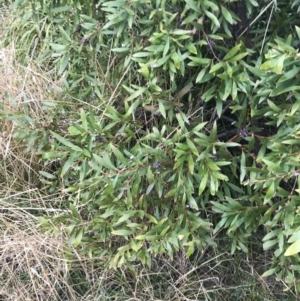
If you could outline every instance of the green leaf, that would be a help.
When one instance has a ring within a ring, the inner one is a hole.
[[[86,160],[83,160],[80,168],[80,176],[79,178],[80,182],[83,182],[85,178],[87,171],[89,167],[88,168],[88,164]]]
[[[265,241],[269,240],[275,236],[278,236],[279,233],[283,231],[281,229],[277,229],[275,230],[274,230],[268,233],[263,239],[263,241]]]
[[[235,22],[232,17],[230,13],[225,6],[221,5],[221,10],[224,17],[232,26]]]
[[[227,147],[240,147],[241,145],[241,144],[234,142],[216,142],[212,144],[216,146]]]
[[[295,26],[296,31],[299,39],[300,39],[300,28],[297,26]]]
[[[235,80],[232,80],[232,84],[231,95],[233,100],[236,100],[237,96],[237,86]]]
[[[153,216],[149,214],[146,214],[146,216],[151,223],[152,221],[152,223],[157,225],[158,223],[157,219]]]
[[[208,173],[206,173],[203,177],[199,186],[199,189],[198,194],[201,195],[205,189],[207,184],[208,178]]]
[[[188,7],[197,12],[200,12],[200,9],[197,5],[193,0],[185,0],[185,1],[188,6]]]
[[[193,54],[197,54],[197,50],[195,46],[194,47],[194,43],[193,45],[190,41],[187,41],[186,44],[186,46],[189,52]]]
[[[271,94],[269,95],[272,96],[277,96],[284,93],[288,92],[297,91],[295,90],[300,90],[300,86],[296,86],[291,84],[293,83],[292,81],[290,86],[286,86],[285,83],[279,85],[279,86],[272,90]]]
[[[227,221],[228,217],[226,216],[224,217],[222,217],[222,218],[218,224],[216,226],[213,232],[213,234],[216,234],[224,225]]]
[[[105,213],[99,216],[102,218],[107,219],[109,217],[114,215],[116,210],[114,206],[110,206],[112,207],[108,207],[105,212]]]
[[[160,100],[158,100],[159,107],[159,111],[161,114],[165,119],[167,118],[166,113],[165,107],[164,103]]]
[[[207,68],[203,68],[198,74],[198,75],[195,82],[198,83],[202,80],[207,71]]]
[[[167,55],[167,56],[161,58],[150,63],[148,64],[151,65],[152,68],[158,68],[165,64],[169,59],[171,55]]]
[[[39,171],[40,174],[45,177],[49,179],[56,179],[57,178],[56,175],[54,175],[44,171]]]
[[[216,108],[218,117],[221,118],[222,111],[223,107],[223,102],[222,100],[218,98],[216,102]]]
[[[295,75],[299,73],[299,69],[294,67],[294,68],[289,71],[284,73],[280,78],[277,83],[277,87],[279,83],[285,82],[285,81],[294,79]]]
[[[199,153],[194,143],[188,138],[186,138],[187,144],[190,150],[197,156],[199,156]]]
[[[195,246],[193,241],[190,243],[185,255],[186,255],[187,258],[193,254],[195,250]]]
[[[157,52],[163,52],[165,47],[165,45],[164,44],[161,44],[157,45],[152,45],[145,48],[145,50],[156,53]]]
[[[170,34],[175,35],[189,35],[191,34],[191,30],[175,29],[174,31],[173,29],[170,33]]]
[[[81,217],[75,206],[73,204],[69,204],[71,205],[69,206],[71,211],[72,212],[74,217],[81,220]]]
[[[180,99],[189,92],[190,92],[190,91],[193,86],[192,82],[189,83],[183,88],[179,91],[175,98],[175,102],[176,101]]]
[[[142,245],[143,244],[139,243],[137,244],[133,239],[130,243],[130,245],[133,251],[134,250],[136,252],[141,249]]]
[[[278,243],[278,240],[276,239],[274,240],[269,240],[263,243],[263,248],[264,250],[268,250],[272,248],[272,247]]]
[[[283,66],[285,58],[286,60],[286,56],[285,54],[283,55],[278,58],[274,67],[274,70],[276,74],[282,74]]]
[[[290,243],[300,240],[300,231],[298,231],[294,233],[293,234],[288,240],[289,244]]]
[[[81,120],[82,124],[82,128],[86,131],[87,131],[88,127],[86,116],[86,115],[83,109],[81,109],[80,112]]]
[[[69,62],[70,57],[70,53],[68,52],[64,54],[62,58],[60,63],[60,67],[58,71],[58,75],[62,75],[66,68]]]
[[[212,160],[208,159],[206,160],[209,170],[212,171],[219,171],[220,169]]]
[[[137,90],[133,93],[127,98],[126,97],[125,101],[130,101],[138,97],[144,93],[147,89],[146,87],[143,87]]]
[[[77,153],[72,153],[68,159],[63,166],[61,172],[61,176],[62,178],[73,164],[76,159]]]
[[[210,73],[214,73],[218,70],[223,67],[224,68],[225,63],[221,62],[218,63],[212,66],[209,72]]]
[[[226,63],[226,72],[230,79],[231,77],[232,79],[233,70],[231,66],[229,65],[231,64]]]
[[[299,240],[295,242],[291,245],[290,245],[284,254],[284,256],[291,256],[299,253],[300,251],[300,240]]]
[[[203,127],[204,129],[204,126],[209,122],[203,122],[199,124],[192,129],[192,132],[199,132]]]
[[[233,208],[237,210],[244,209],[244,207],[238,202],[230,197],[227,196],[225,197],[228,202],[232,207]]]
[[[149,166],[147,170],[147,180],[149,184],[153,183],[154,181],[154,177],[151,167]]]
[[[216,141],[217,133],[217,123],[218,122],[214,121],[213,127],[210,133],[210,138],[211,142],[215,142]]]
[[[133,58],[148,57],[151,55],[151,52],[136,52],[138,53],[134,53],[132,56]]]
[[[135,211],[133,210],[127,212],[123,212],[123,214],[117,221],[113,226],[115,226],[119,225],[124,222],[129,220],[129,218],[131,218],[135,213]]]
[[[210,193],[211,195],[215,195],[217,190],[217,182],[218,182],[212,175],[210,178]]]
[[[223,212],[230,212],[232,209],[228,206],[226,206],[218,202],[212,201],[210,202],[216,207],[213,207],[213,210],[217,212],[218,212],[220,211],[216,210],[216,208],[220,209],[222,213]]]
[[[282,39],[276,38],[275,39],[276,43],[279,47],[279,48],[282,52],[286,52],[294,54],[297,54],[297,50],[290,45],[291,41],[289,38],[284,41],[280,40]],[[290,54],[289,55],[290,57]]]
[[[81,242],[83,237],[83,233],[84,229],[82,227],[77,233],[75,237],[74,238],[75,232],[72,236],[70,240],[71,244],[73,244],[76,248]]]
[[[50,12],[51,13],[55,14],[58,13],[67,12],[71,10],[72,10],[72,6],[57,6],[59,7],[52,8]]]
[[[174,67],[175,65],[176,69],[180,69],[181,59],[177,53],[177,52],[174,51],[173,53],[172,51],[171,58],[173,61],[174,63]]]
[[[210,64],[211,63],[211,59],[206,58],[190,57],[188,58],[190,58],[192,62],[188,63],[188,66],[200,66],[204,65],[206,66]]]
[[[111,170],[118,170],[112,163],[108,155],[109,154],[103,154],[103,157],[100,156],[94,153],[93,154],[94,159],[100,164],[100,165],[105,167]]]
[[[122,229],[117,229],[119,230],[115,230],[111,231],[111,234],[119,236],[125,236],[132,235],[133,233],[133,231],[132,230]]]
[[[242,183],[246,175],[246,157],[244,152],[242,151],[241,157],[240,168],[240,182]]]
[[[256,7],[259,5],[255,0],[249,0],[252,5]]]
[[[87,149],[84,149],[82,154],[86,157],[88,158],[92,158],[91,152]]]
[[[268,104],[273,111],[277,112],[277,113],[282,111],[282,109],[275,105],[272,101],[268,99],[268,101],[267,99]]]
[[[165,47],[163,52],[163,56],[164,58],[167,54],[169,50],[170,46],[170,39],[168,36],[165,44]]]
[[[232,58],[227,60],[227,62],[235,62],[240,60],[249,54],[250,53],[245,52],[243,53],[241,53],[237,55],[232,57]]]
[[[215,25],[219,28],[220,27],[220,23],[217,17],[212,13],[206,10],[204,10],[204,11],[208,18],[210,18],[214,24]]]
[[[272,69],[270,68],[273,68],[274,64],[274,60],[269,60],[265,62],[260,66],[261,71],[262,70],[266,70],[265,71]]]
[[[227,53],[223,59],[225,61],[231,59],[240,49],[242,44],[241,43],[239,44],[234,47]]]
[[[49,43],[53,50],[59,52],[63,52],[67,49],[67,45],[65,45],[54,43]]]
[[[262,277],[267,277],[273,275],[277,270],[277,268],[273,268],[271,269],[270,269],[265,272],[260,276]]]
[[[182,130],[185,130],[186,128],[181,114],[177,113],[176,112],[176,117],[180,126]]]
[[[280,162],[278,162],[274,163],[274,162],[264,158],[262,158],[262,160],[267,166],[269,171],[274,172],[272,171],[284,173],[285,172],[280,166]]]
[[[56,138],[59,142],[75,151],[84,151],[81,148],[73,144],[69,141],[63,137],[56,133],[52,131],[51,130],[51,134],[52,134],[54,138]]]
[[[38,216],[37,219],[39,223],[40,223],[42,227],[47,227],[52,226],[52,222],[51,224],[48,220],[41,216]]]
[[[264,200],[264,205],[268,203],[274,195],[275,193],[275,182],[273,181],[271,185],[269,187],[266,193]]]
[[[146,64],[142,63],[139,63],[139,64],[141,68],[137,71],[139,72],[147,79],[149,79],[149,70]]]
[[[211,174],[211,175],[217,179],[224,181],[228,181],[229,180],[227,176],[222,174],[218,172],[213,171]]]
[[[126,115],[125,116],[127,117],[131,115],[137,108],[141,103],[142,100],[138,99],[134,101],[126,112]]]
[[[119,161],[126,166],[128,163],[128,161],[117,147],[116,147],[111,143],[109,144],[110,148]]]
[[[241,248],[243,252],[248,253],[248,249],[243,242],[239,240],[238,243],[239,247]]]
[[[194,174],[194,169],[195,165],[194,164],[194,160],[192,155],[191,154],[188,158],[188,164],[189,172],[192,174]]]
[[[76,136],[81,134],[85,131],[83,129],[76,124],[71,126],[68,129],[69,134],[72,136]]]
[[[118,48],[112,48],[111,51],[119,53],[127,52],[131,49],[128,47],[120,47]]]

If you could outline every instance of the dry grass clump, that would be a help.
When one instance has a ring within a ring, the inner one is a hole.
[[[68,284],[67,278],[68,272],[68,263],[64,258],[63,250],[65,242],[62,237],[52,237],[42,233],[37,230],[37,222],[34,216],[22,209],[11,204],[9,199],[6,201],[1,200],[0,205],[1,209],[0,216],[0,299],[16,301],[19,300],[66,300],[68,296],[76,294]]]
[[[14,46],[0,50],[0,104],[2,115],[0,122],[0,250],[0,300],[62,300],[75,299],[76,292],[68,282],[68,262],[65,258],[64,250],[68,242],[61,236],[54,237],[44,234],[38,228],[38,222],[35,215],[44,215],[56,201],[53,197],[42,197],[37,187],[39,182],[39,162],[34,154],[25,150],[26,146],[20,139],[14,139],[15,127],[14,119],[23,114],[34,120],[45,120],[47,116],[43,109],[43,103],[49,100],[49,85],[51,81],[37,72],[34,63],[25,67],[16,64]]]
[[[96,282],[94,270],[92,269],[91,261],[82,257],[69,245],[67,240],[62,231],[55,235],[44,233],[39,226],[36,216],[40,215],[44,212],[51,211],[51,208],[45,208],[44,204],[51,201],[50,197],[42,199],[33,199],[33,192],[28,191],[7,197],[3,197],[3,185],[0,189],[0,300],[11,301],[35,300],[42,301],[80,300],[81,301],[89,300],[90,293]],[[25,203],[31,203],[31,207],[25,207]]]
[[[45,234],[39,230],[36,216],[45,214],[54,204],[58,200],[50,196],[43,197],[38,189],[40,165],[34,153],[26,150],[26,145],[19,139],[15,139],[16,125],[15,120],[23,115],[29,120],[38,121],[42,124],[47,122],[47,113],[44,109],[45,102],[52,102],[51,94],[55,85],[50,76],[41,72],[34,62],[29,60],[26,66],[19,65],[16,59],[16,53],[13,43],[9,47],[0,49],[0,184],[0,300],[76,300],[76,292],[73,287],[69,285],[69,276],[68,271],[69,263],[65,258],[66,254],[64,251],[69,244],[61,235],[53,237]]]
[[[0,180],[7,183],[7,194],[15,191],[31,189],[37,187],[39,182],[39,176],[38,171],[42,169],[39,165],[39,161],[28,145],[22,142],[22,137],[27,136],[27,141],[30,140],[29,136],[39,131],[46,133],[46,128],[51,126],[53,122],[53,110],[51,116],[49,108],[56,105],[55,96],[58,87],[51,73],[47,74],[40,69],[34,61],[29,58],[25,66],[21,65],[16,57],[16,52],[13,41],[8,47],[0,49],[0,155]],[[40,141],[36,137],[32,141]]]
[[[20,64],[16,58],[16,49],[13,42],[8,47],[0,49],[0,68],[1,72],[0,81],[0,97],[2,105],[6,109],[20,112],[24,112],[24,105],[29,105],[32,117],[40,118],[46,117],[43,108],[43,102],[51,102],[50,96],[55,90],[59,89],[57,81],[53,80],[51,73],[47,74],[40,68],[29,57],[26,62],[26,66]]]

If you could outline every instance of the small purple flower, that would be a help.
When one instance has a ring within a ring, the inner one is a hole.
[[[215,155],[214,154],[213,158],[215,162],[219,162],[221,159],[219,156]]]
[[[247,129],[241,129],[239,133],[242,138],[245,138],[249,136],[249,131],[248,133]]]
[[[96,135],[94,138],[95,142],[99,142],[97,143],[103,142],[103,140],[100,135]]]
[[[161,163],[160,162],[156,162],[153,164],[153,168],[158,169],[162,168],[161,167]]]
[[[49,137],[49,143],[52,143],[50,144],[54,143],[54,138],[51,134]]]
[[[209,39],[208,38],[208,42],[211,47],[214,48],[216,44],[213,40]]]

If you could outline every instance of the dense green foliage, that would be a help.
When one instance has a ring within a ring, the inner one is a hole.
[[[263,248],[274,250],[273,265],[265,275],[276,274],[278,279],[284,278],[292,286],[299,275],[300,227],[300,181],[299,177],[300,135],[300,69],[298,48],[300,40],[300,21],[296,13],[300,8],[300,1],[254,1],[179,0],[53,1],[36,1],[16,1],[11,5],[21,15],[7,32],[7,43],[14,37],[18,37],[21,45],[31,45],[26,53],[19,51],[20,59],[35,57],[45,69],[55,68],[65,91],[72,96],[62,100],[60,105],[45,104],[48,120],[35,120],[27,115],[11,116],[17,129],[14,137],[28,141],[28,150],[39,155],[44,168],[40,173],[43,190],[49,192],[62,191],[65,195],[64,207],[67,212],[61,216],[40,218],[41,223],[56,232],[62,222],[67,228],[71,243],[83,252],[109,261],[111,266],[130,265],[138,260],[151,266],[151,255],[166,253],[171,257],[178,250],[184,248],[187,256],[211,246],[217,247],[217,237],[227,235],[231,240],[231,253],[238,249],[248,253],[248,237],[264,230]]]

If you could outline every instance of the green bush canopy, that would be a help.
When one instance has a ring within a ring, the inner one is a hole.
[[[52,193],[60,191],[64,196],[64,215],[40,217],[41,224],[57,232],[62,223],[70,236],[70,242],[79,248],[81,252],[107,260],[112,268],[141,262],[150,266],[152,256],[165,253],[171,257],[178,249],[184,249],[187,256],[210,247],[218,247],[219,238],[228,236],[232,254],[238,250],[248,252],[249,237],[264,231],[263,248],[274,250],[273,264],[264,275],[277,274],[278,279],[285,277],[292,285],[299,271],[300,233],[300,162],[300,55],[298,49],[300,41],[300,1],[210,0],[127,0],[105,1],[66,0],[56,1],[13,1],[11,7],[20,15],[6,31],[6,43],[17,37],[23,50],[18,53],[20,60],[35,59],[44,70],[55,69],[65,94],[55,106],[45,104],[44,110],[53,118],[47,128],[39,126],[38,121],[21,114],[16,120],[16,138],[30,142],[28,150],[39,155],[44,168],[40,173],[43,189]]]

